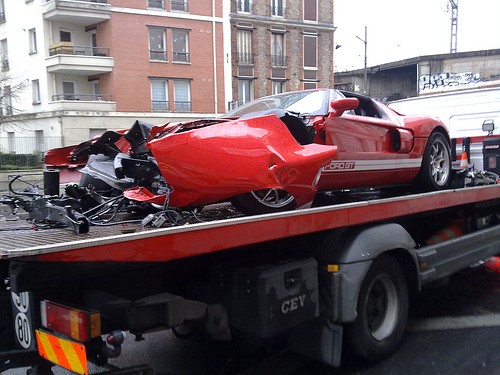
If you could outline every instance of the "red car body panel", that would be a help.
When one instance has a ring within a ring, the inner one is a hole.
[[[346,113],[339,117],[329,115],[325,120],[324,128],[325,136],[324,144],[337,145],[337,158],[324,168],[317,190],[324,191],[349,188],[360,188],[408,184],[412,182],[419,173],[428,135],[441,123],[428,117],[411,117],[398,115],[386,107],[382,107],[387,111],[384,119],[371,117],[353,115]]]
[[[174,206],[185,206],[212,203],[254,190],[273,188],[287,191],[295,197],[299,208],[313,201],[316,190],[316,178],[320,169],[336,157],[336,147],[315,144],[299,145],[282,122],[273,115],[242,120],[230,121],[178,133],[168,134],[149,142],[148,147],[156,159],[161,172],[164,177],[174,189],[170,196],[170,203]]]

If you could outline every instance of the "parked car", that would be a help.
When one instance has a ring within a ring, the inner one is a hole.
[[[230,200],[240,211],[249,214],[265,213],[310,206],[318,190],[323,191],[408,185],[424,190],[437,190],[447,188],[451,178],[451,164],[450,141],[446,128],[439,120],[428,117],[400,115],[376,100],[357,94],[330,89],[317,89],[285,93],[264,97],[245,104],[219,118],[158,126],[148,125],[137,120],[129,131],[120,132],[108,131],[98,138],[83,143],[75,147],[51,150],[46,155],[47,167],[83,166],[81,185],[93,184],[99,191],[122,191],[128,199],[183,208]]]

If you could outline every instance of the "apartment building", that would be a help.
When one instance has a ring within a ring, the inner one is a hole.
[[[222,115],[232,107],[261,96],[288,91],[319,87],[333,87],[333,0],[38,0],[0,0],[0,96],[1,100],[0,153],[19,153],[42,152],[47,149],[77,143],[110,129],[128,128],[136,119],[158,124]]]
[[[81,142],[106,130],[128,128],[137,118],[157,124],[190,120],[194,118],[216,116],[225,112],[231,97],[225,82],[230,82],[230,63],[225,61],[230,52],[230,40],[225,36],[229,31],[227,0],[4,0],[0,0],[0,37],[2,108],[2,124],[0,128],[0,153],[23,153]]]
[[[333,87],[333,75],[334,71],[333,58],[334,45],[333,0],[237,0],[231,2],[231,35],[233,80],[232,87],[234,106],[262,96],[296,90],[323,87]]]

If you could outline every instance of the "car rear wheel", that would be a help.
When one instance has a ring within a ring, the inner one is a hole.
[[[451,180],[452,169],[451,162],[451,150],[450,145],[446,137],[441,133],[435,131],[429,138],[425,149],[420,172],[416,182],[416,187],[425,190],[439,190],[447,188]]]
[[[255,191],[234,197],[231,202],[238,210],[245,214],[253,215],[260,214],[278,212],[294,209],[295,207],[295,201],[293,196],[285,191],[277,189],[263,189],[261,190]]]
[[[384,255],[376,259],[370,268],[363,282],[359,293],[357,305],[357,318],[353,323],[346,327],[346,339],[354,355],[361,359],[372,361],[379,361],[389,356],[397,349],[405,330],[407,320],[409,300],[406,278],[398,262],[391,256]]]

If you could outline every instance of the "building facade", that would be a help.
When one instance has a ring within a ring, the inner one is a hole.
[[[233,106],[267,95],[303,89],[333,86],[333,55],[334,47],[333,0],[324,1],[314,0],[237,0],[231,2],[230,21],[231,25]]]
[[[229,86],[231,66],[225,57],[230,53],[230,39],[225,35],[229,29],[229,21],[224,15],[229,13],[229,2],[225,0],[47,0],[0,0],[0,53],[2,61],[2,124],[0,128],[0,153],[23,153],[76,143],[109,129],[126,129],[137,119],[159,124],[169,121],[183,121],[204,116],[211,117],[224,113],[231,98]]]

